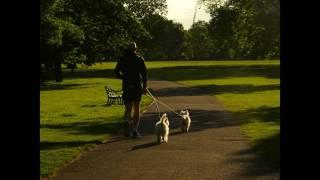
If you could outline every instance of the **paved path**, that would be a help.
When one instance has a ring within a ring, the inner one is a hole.
[[[170,123],[170,134],[168,143],[159,145],[155,143],[156,139],[154,132],[154,124],[158,119],[158,115],[155,104],[151,105],[143,115],[141,121],[140,128],[141,134],[145,136],[140,139],[129,139],[121,137],[115,137],[108,142],[100,145],[92,151],[83,154],[80,159],[62,169],[54,179],[57,180],[97,180],[132,179],[136,180],[177,179],[185,180],[190,179],[214,179],[221,180],[228,179],[232,180],[245,179],[279,179],[279,175],[272,173],[258,157],[251,151],[247,140],[240,132],[239,124],[223,107],[218,101],[204,91],[199,89],[189,88],[173,82],[153,80],[148,83],[152,90],[154,95],[174,109],[179,110],[183,108],[190,108],[192,120],[191,129],[190,133],[181,133],[178,124],[180,119],[174,113],[170,113],[165,107],[160,106],[161,112],[168,112]]]

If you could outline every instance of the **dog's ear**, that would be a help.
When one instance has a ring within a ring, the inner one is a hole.
[[[163,112],[162,117],[166,117],[167,115],[168,114],[164,113]]]

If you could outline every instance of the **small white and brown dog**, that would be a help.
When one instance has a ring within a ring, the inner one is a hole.
[[[181,128],[182,132],[188,132],[190,128],[191,122],[190,113],[189,115],[189,111],[187,108],[186,110],[182,110],[181,109],[180,114],[182,117]]]
[[[169,132],[169,120],[166,113],[164,113],[158,122],[156,122],[155,126],[155,130],[157,137],[157,142],[160,143],[164,142],[166,143],[168,142]]]

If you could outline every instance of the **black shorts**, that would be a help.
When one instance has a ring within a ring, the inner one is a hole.
[[[139,102],[141,101],[142,91],[142,87],[140,86],[130,85],[126,85],[124,86],[123,87],[123,99],[125,104],[131,102]]]

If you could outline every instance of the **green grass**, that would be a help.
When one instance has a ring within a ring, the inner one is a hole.
[[[66,74],[70,78],[66,78],[62,83],[57,83],[49,81],[46,86],[41,86],[40,97],[40,171],[42,176],[46,176],[52,174],[60,167],[77,157],[82,151],[106,140],[114,133],[118,132],[121,128],[121,124],[123,115],[124,107],[119,105],[106,106],[106,97],[104,87],[105,84],[111,85],[115,89],[121,89],[121,81],[113,78],[84,78]],[[144,96],[142,103],[142,107],[146,107],[152,100]]]
[[[252,149],[264,158],[274,170],[279,170],[279,157],[280,99],[279,60],[271,61],[186,61],[146,62],[149,73],[149,77],[153,78],[176,81],[194,87],[206,89],[219,99],[229,111],[233,113],[235,118],[242,121],[241,130],[251,141]],[[40,92],[41,98],[40,106],[41,128],[41,149],[40,153],[41,165],[41,175],[47,175],[76,157],[85,149],[93,145],[109,138],[111,134],[119,130],[122,116],[124,110],[122,106],[105,106],[104,84],[108,83],[116,89],[120,89],[120,81],[115,78],[113,71],[115,62],[97,64],[90,67],[79,67],[73,74],[66,70],[64,74],[65,80],[61,83],[50,82],[47,87],[42,87]],[[147,105],[152,101],[144,96],[143,106]]]
[[[251,143],[254,150],[268,161],[273,169],[279,170],[280,160],[279,138],[280,126],[280,98],[279,81],[278,79],[258,78],[254,77],[250,78],[234,78],[200,81],[178,81],[181,83],[196,87],[205,88],[212,92],[224,105],[227,109],[233,113],[235,117],[241,120],[242,124],[241,128],[243,133],[252,140]],[[245,81],[240,81],[245,79]]]
[[[278,170],[280,161],[279,154],[280,144],[279,140],[280,124],[280,60],[261,61],[168,61],[162,62],[158,61],[152,62],[147,62],[147,67],[149,70],[149,76],[152,78],[176,81],[194,87],[206,89],[219,99],[229,111],[233,113],[235,117],[242,122],[241,128],[243,133],[251,140],[252,148],[268,162],[273,169]],[[98,69],[102,72],[108,71],[110,75],[114,72],[109,69],[114,66],[114,63],[104,63],[89,68],[85,71],[90,72],[90,69]]]

